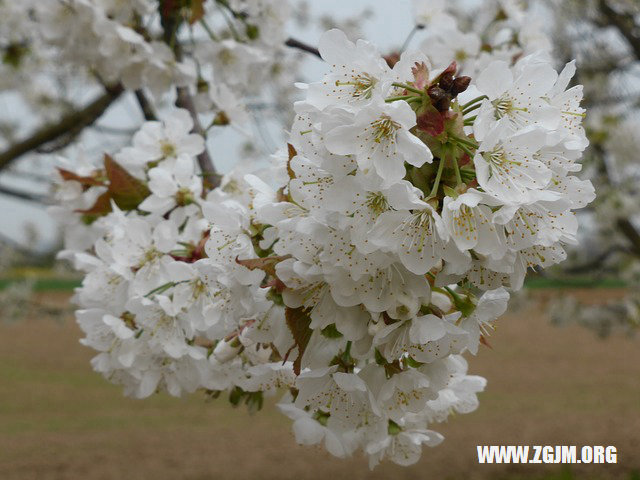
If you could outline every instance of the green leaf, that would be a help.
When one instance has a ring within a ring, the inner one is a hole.
[[[446,185],[444,185],[443,188],[443,190],[446,196],[454,198],[454,199],[458,197],[458,193],[452,188]]]
[[[255,25],[251,24],[246,24],[246,32],[247,36],[250,40],[254,40],[258,38],[260,36],[260,32],[259,28]]]
[[[335,339],[340,338],[344,335],[340,332],[339,332],[335,324],[331,324],[321,330],[322,335],[326,337],[326,338]]]

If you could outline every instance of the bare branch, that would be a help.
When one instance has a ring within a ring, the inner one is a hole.
[[[42,204],[49,204],[47,196],[30,193],[19,190],[13,188],[7,187],[0,185],[0,195],[5,195],[20,199]]]
[[[285,45],[294,48],[310,53],[320,58],[322,58],[318,49],[293,38],[290,38],[285,41]]]
[[[206,133],[201,124],[192,98],[190,93],[188,87],[177,87],[177,98],[176,105],[189,111],[194,123],[193,132],[198,134],[206,139]],[[213,189],[220,185],[220,176],[216,174],[215,167],[206,147],[206,145],[204,151],[196,157],[203,175],[203,179],[210,184]]]
[[[640,234],[631,221],[627,218],[621,218],[617,220],[617,225],[619,229],[624,235],[631,244],[632,249],[636,255],[640,255]]]
[[[74,111],[62,117],[59,121],[54,124],[43,127],[35,132],[28,138],[12,145],[6,150],[0,154],[0,171],[6,168],[15,160],[25,154],[38,149],[49,143],[58,139],[65,135],[73,135],[73,132],[79,132],[87,126],[95,122],[106,110],[122,93],[124,88],[119,84],[112,87],[105,87],[105,93],[82,109]]]
[[[633,50],[637,58],[640,59],[640,37],[633,32],[637,27],[635,24],[633,15],[618,12],[613,9],[606,0],[599,0],[599,7],[600,11],[610,24],[616,27],[621,34],[627,41]]]
[[[164,42],[173,50],[176,61],[178,62],[182,61],[183,55],[182,49],[180,44],[176,39],[182,20],[176,13],[162,8],[164,2],[159,2],[159,8]],[[191,95],[188,87],[176,87],[177,93],[176,105],[187,110],[192,118],[194,126],[193,132],[199,134],[206,140],[207,136],[205,131],[202,126]],[[205,149],[197,158],[204,180],[213,188],[219,186],[220,182],[220,176],[216,174],[215,167],[207,149],[205,144]]]
[[[157,116],[155,112],[154,108],[151,102],[146,95],[142,89],[138,89],[134,92],[138,103],[141,109],[143,114],[146,121],[152,121],[157,120]]]

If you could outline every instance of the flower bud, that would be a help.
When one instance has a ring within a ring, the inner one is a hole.
[[[431,297],[431,303],[445,313],[449,312],[453,308],[453,304],[449,296],[445,294],[438,292],[432,292]]]
[[[387,64],[390,68],[393,68],[398,61],[400,60],[400,54],[396,52],[395,52],[383,57]]]
[[[448,110],[450,106],[451,95],[439,86],[433,86],[428,89],[428,93],[433,103],[433,106],[440,112],[444,112]]]
[[[450,90],[452,96],[455,97],[461,93],[466,91],[471,81],[471,77],[467,76],[460,76],[454,80]]]
[[[447,97],[447,93],[443,88],[434,85],[429,88],[427,92],[432,101],[435,103]]]
[[[452,72],[448,72],[443,74],[439,82],[439,86],[445,91],[450,91],[451,88],[454,83],[454,79],[453,74]]]
[[[223,340],[219,341],[214,349],[213,354],[214,356],[219,362],[224,363],[234,358],[239,352],[241,348],[241,345],[237,339],[234,339],[229,342]]]

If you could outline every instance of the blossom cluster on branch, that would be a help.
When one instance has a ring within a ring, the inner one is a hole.
[[[291,419],[299,443],[320,444],[340,458],[362,449],[373,467],[385,458],[406,466],[419,460],[423,446],[436,446],[444,438],[431,428],[453,414],[474,411],[486,380],[468,373],[464,352],[476,353],[507,306],[509,291],[521,289],[528,268],[545,268],[565,259],[564,245],[576,243],[577,222],[573,213],[595,198],[591,183],[576,176],[581,154],[588,144],[582,127],[581,86],[568,87],[576,66],[571,62],[558,74],[545,51],[528,51],[527,41],[503,33],[523,18],[500,11],[486,30],[485,47],[464,49],[481,35],[468,32],[444,62],[426,48],[383,57],[374,45],[362,39],[353,44],[341,30],[331,29],[320,38],[319,51],[329,71],[319,82],[300,85],[306,97],[297,103],[287,146],[274,155],[269,169],[249,173],[237,171],[225,176],[220,187],[212,188],[196,160],[205,150],[205,139],[194,131],[194,112],[175,108],[160,120],[146,122],[125,149],[104,157],[101,164],[70,162],[60,167],[55,214],[66,224],[67,244],[61,255],[86,274],[75,296],[78,321],[86,336],[82,341],[99,352],[92,362],[95,369],[135,398],[163,391],[178,395],[199,390],[259,409],[265,395],[286,390],[278,408]],[[244,82],[261,55],[250,44],[234,45],[232,62],[226,49],[235,39],[198,45],[203,61],[222,82],[211,89],[227,100],[226,86]],[[438,2],[416,2],[419,23],[437,22],[427,45],[456,38],[457,26]],[[254,2],[231,2],[233,11],[249,12],[239,20],[248,26]]]

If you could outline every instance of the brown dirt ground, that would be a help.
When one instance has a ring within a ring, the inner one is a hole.
[[[205,402],[198,394],[180,400],[161,395],[142,401],[124,398],[119,390],[92,372],[89,363],[92,352],[78,344],[79,332],[71,317],[60,323],[45,316],[11,324],[0,324],[0,479],[13,480],[183,479],[188,480],[225,479],[379,479],[466,478],[470,479],[563,478],[640,478],[630,473],[640,471],[640,351],[637,339],[614,337],[604,341],[580,327],[550,327],[542,305],[555,293],[539,291],[532,294],[536,300],[523,310],[504,317],[490,340],[494,349],[483,348],[477,358],[471,358],[470,372],[488,378],[488,390],[481,395],[481,407],[473,414],[458,416],[436,429],[444,434],[447,440],[437,448],[425,450],[421,462],[406,469],[386,463],[370,473],[362,456],[346,460],[335,459],[318,448],[296,446],[288,420],[275,411],[271,401],[260,414],[249,416],[242,408],[234,410],[223,401]],[[617,465],[573,465],[569,471],[557,465],[477,465],[476,449],[475,445],[615,445],[619,452]],[[621,292],[588,290],[571,292],[596,303]],[[66,302],[66,294],[42,294],[38,301],[58,306]]]

